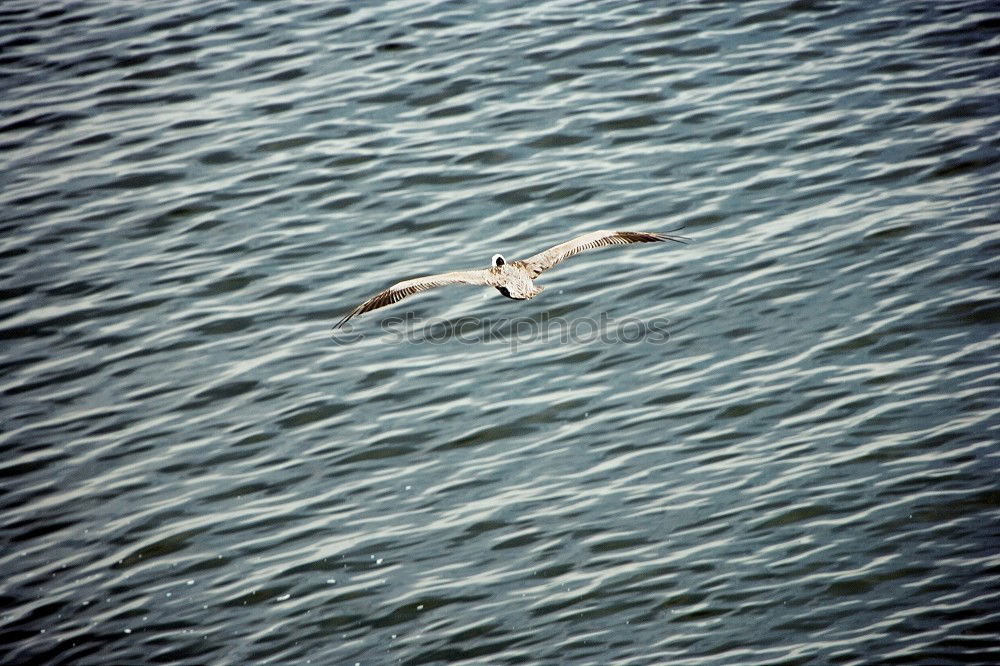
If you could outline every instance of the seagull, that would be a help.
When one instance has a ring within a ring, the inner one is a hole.
[[[534,285],[534,280],[543,272],[563,261],[581,252],[611,245],[669,241],[684,243],[691,239],[666,233],[598,230],[580,236],[525,259],[509,262],[500,254],[493,255],[490,268],[457,271],[419,277],[399,282],[382,291],[355,308],[332,328],[339,328],[351,318],[397,302],[410,295],[440,286],[459,284],[494,287],[505,297],[515,300],[528,300],[538,295],[545,288]]]

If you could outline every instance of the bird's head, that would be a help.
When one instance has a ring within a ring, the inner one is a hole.
[[[506,262],[503,256],[499,254],[495,254],[491,260],[491,266],[497,268],[502,267]]]

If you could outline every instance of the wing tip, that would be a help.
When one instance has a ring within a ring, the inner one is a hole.
[[[650,235],[654,235],[659,242],[671,241],[683,244],[691,242],[692,238],[670,233],[654,233]]]
[[[691,238],[675,234],[671,232],[643,232],[619,231],[613,233],[632,242],[660,242],[671,241],[679,243],[686,244],[691,241]]]
[[[333,326],[331,330],[335,330],[341,327],[349,320],[368,311],[375,308],[366,307],[370,305],[370,302],[366,302],[355,308],[342,318]]]
[[[356,314],[352,311],[341,319],[333,326],[331,330],[336,330],[340,328],[349,320]]]

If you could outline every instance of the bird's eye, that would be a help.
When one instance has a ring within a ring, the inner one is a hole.
[[[504,257],[501,255],[497,254],[492,257],[492,264],[496,267],[500,267],[506,263]]]

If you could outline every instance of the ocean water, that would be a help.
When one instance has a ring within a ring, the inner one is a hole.
[[[469,2],[6,2],[0,5],[0,572],[0,664],[1000,664],[1000,269],[1000,9],[995,2]],[[347,311],[397,279],[487,264],[495,252],[518,259],[593,229],[681,230],[691,243],[615,246],[580,255],[541,276],[542,295],[519,303],[473,287],[444,287],[331,328]]]

